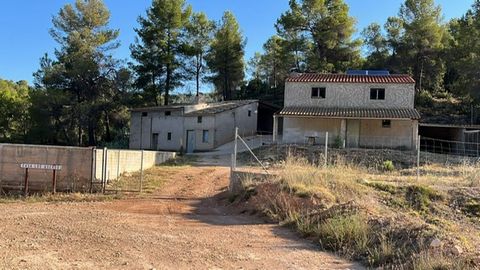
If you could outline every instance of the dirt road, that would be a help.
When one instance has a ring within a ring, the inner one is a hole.
[[[228,168],[201,165],[192,167],[169,168],[167,182],[161,190],[143,199],[132,199],[98,203],[17,203],[0,205],[0,269],[352,269],[361,267],[344,261],[332,255],[319,251],[315,245],[300,239],[293,233],[286,229],[273,224],[266,224],[259,218],[242,214],[228,206],[225,199],[228,176]]]

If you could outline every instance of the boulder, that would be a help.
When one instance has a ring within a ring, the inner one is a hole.
[[[452,247],[451,252],[454,256],[458,256],[462,254],[463,252],[463,251],[462,247],[461,247],[457,245],[456,245]]]
[[[434,238],[430,243],[430,247],[435,249],[437,248],[441,248],[443,244],[441,240],[437,238]]]

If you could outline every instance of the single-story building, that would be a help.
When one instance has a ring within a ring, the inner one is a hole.
[[[135,109],[131,109],[130,149],[137,149],[162,150],[189,152],[208,151],[233,140],[235,135],[235,127],[239,127],[239,135],[244,136],[250,136],[257,134],[259,104],[258,100],[237,100],[214,103],[208,103],[181,105],[174,105]]]

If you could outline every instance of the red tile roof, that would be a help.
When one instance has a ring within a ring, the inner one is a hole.
[[[409,75],[402,74],[382,75],[358,75],[336,74],[309,73],[308,73],[298,74],[289,76],[286,80],[288,82],[312,82],[335,83],[382,83],[405,84],[411,84],[415,83],[414,79]]]
[[[286,107],[278,114],[282,116],[300,116],[313,117],[336,118],[373,119],[420,119],[421,117],[417,110],[409,108],[338,108],[311,107]]]

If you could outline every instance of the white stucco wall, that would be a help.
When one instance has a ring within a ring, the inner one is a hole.
[[[258,113],[258,103],[256,102],[235,109],[235,110],[220,113],[215,116],[215,147],[217,147],[233,140],[235,132],[235,127],[239,127],[239,135],[243,137],[250,136],[256,134],[257,130]],[[250,117],[248,115],[248,110],[252,111]]]
[[[414,84],[371,84],[349,83],[303,83],[287,82],[285,86],[285,99],[284,106],[310,106],[329,107],[350,108],[354,107],[373,108],[414,108]],[[385,88],[385,100],[370,100],[370,88]],[[325,99],[311,98],[311,87],[326,87],[326,95]]]
[[[179,150],[183,142],[183,112],[181,108],[179,109],[165,109],[157,111],[147,111],[147,116],[142,116],[142,112],[132,112],[131,115],[130,140],[130,149],[168,150],[175,151]],[[157,149],[153,149],[155,144],[152,141],[154,132],[158,134]],[[170,131],[172,134],[172,140],[167,140],[167,135]],[[166,111],[170,111],[172,115],[166,116],[165,114]]]
[[[212,115],[202,115],[202,123],[198,123],[197,115],[185,116],[186,110],[190,111],[205,108],[205,104],[173,108],[159,108],[155,110],[146,110],[147,116],[143,116],[141,111],[131,111],[130,149],[142,149],[177,151],[186,149],[187,139],[187,130],[195,130],[195,151],[202,151],[211,150],[221,145],[233,140],[236,126],[239,127],[239,133],[243,136],[248,136],[256,134],[258,114],[258,102],[254,102],[234,109]],[[158,139],[157,148],[153,149],[154,144],[152,141],[154,133],[158,133]],[[203,143],[203,130],[209,130],[208,142]],[[172,135],[172,140],[167,140],[169,131]],[[170,111],[172,115],[166,116],[164,111]],[[249,118],[248,111],[252,112]]]
[[[198,116],[185,117],[185,128],[183,137],[185,141],[187,137],[187,130],[194,130],[195,134],[195,151],[203,151],[213,149],[214,145],[215,118],[214,116],[208,116],[204,115],[202,118],[202,123],[198,123]],[[206,143],[203,142],[203,130],[209,130],[208,142]]]

